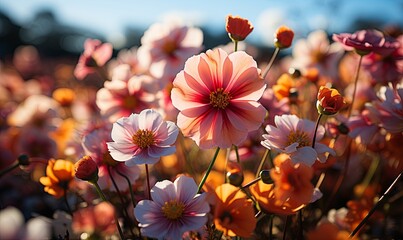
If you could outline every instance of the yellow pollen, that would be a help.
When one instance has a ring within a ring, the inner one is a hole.
[[[180,218],[184,212],[185,206],[182,202],[178,202],[177,200],[172,200],[164,203],[164,206],[162,206],[162,209],[164,216],[171,220],[176,220]]]
[[[210,104],[212,104],[212,106],[216,108],[225,109],[229,104],[231,97],[228,92],[224,92],[223,88],[219,88],[215,91],[210,93]]]
[[[307,134],[307,133],[296,130],[298,131],[292,131],[288,136],[288,140],[286,145],[288,146],[296,142],[299,143],[298,148],[306,146],[310,146],[311,145],[311,141]]]
[[[145,130],[139,129],[132,137],[133,143],[142,149],[146,148],[154,144],[155,144],[155,137],[152,131],[147,129]]]

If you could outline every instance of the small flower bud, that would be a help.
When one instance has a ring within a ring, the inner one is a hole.
[[[25,154],[22,154],[18,156],[17,161],[18,159],[18,164],[21,166],[28,166],[30,164],[29,160],[29,156]]]
[[[244,180],[243,172],[241,167],[238,163],[230,161],[228,161],[227,168],[227,172],[226,177],[228,182],[233,185],[237,187],[240,187],[242,184]]]
[[[332,115],[336,114],[345,104],[344,98],[341,96],[339,92],[335,89],[328,88],[324,86],[321,86],[318,93],[317,100],[317,109],[319,113],[319,114]]]
[[[242,41],[251,33],[254,28],[250,21],[247,19],[236,16],[228,15],[226,19],[226,31],[227,31],[230,38],[234,41]]]
[[[285,26],[280,26],[276,31],[274,37],[275,37],[274,42],[275,47],[276,47],[280,49],[288,48],[290,47],[294,36],[294,32],[289,28]]]
[[[291,76],[291,77],[295,79],[301,77],[301,75],[302,75],[300,70],[295,68],[290,68],[288,72]]]
[[[237,173],[235,173],[227,172],[227,177],[226,175],[227,179],[228,183],[229,183],[234,186],[239,187],[241,186],[244,180],[244,177],[242,173],[241,172]]]
[[[262,170],[259,174],[260,177],[262,181],[266,184],[272,184],[273,182],[273,181],[270,175],[270,170]]]
[[[92,182],[96,182],[98,179],[98,167],[96,162],[89,156],[84,156],[84,157],[79,160],[79,161],[75,163],[75,176],[79,179]]]
[[[337,127],[338,130],[340,134],[348,135],[347,134],[349,133],[349,129],[347,125],[343,123],[340,123]]]

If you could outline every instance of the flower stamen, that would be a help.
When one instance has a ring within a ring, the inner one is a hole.
[[[210,104],[212,104],[212,106],[216,108],[225,109],[229,104],[231,97],[228,92],[224,92],[223,88],[219,88],[215,91],[210,93],[210,97],[209,95],[210,100]]]
[[[298,143],[297,149],[298,148],[308,146],[312,145],[311,144],[311,141],[309,137],[306,132],[302,132],[298,130],[296,131],[291,131],[288,136],[287,143],[286,145],[288,146],[296,142]]]
[[[151,130],[145,129],[146,130],[139,129],[132,137],[133,143],[139,147],[139,148],[143,149],[155,144],[155,138],[154,134]]]
[[[184,211],[185,207],[185,205],[181,202],[176,201],[178,200],[172,200],[168,202],[165,202],[161,209],[162,209],[163,213],[167,218],[172,220],[176,220],[181,217]]]

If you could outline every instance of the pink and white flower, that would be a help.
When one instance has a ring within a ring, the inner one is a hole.
[[[276,116],[274,120],[276,126],[268,125],[266,127],[267,134],[263,135],[264,140],[260,143],[265,147],[279,152],[288,154],[294,164],[301,163],[311,166],[317,160],[323,163],[326,159],[325,153],[328,152],[333,155],[336,154],[334,150],[325,145],[318,142],[323,138],[325,131],[324,127],[319,125],[316,135],[314,149],[312,145],[315,129],[315,122],[305,119],[301,119],[294,115],[283,115],[281,116]]]
[[[176,147],[172,145],[175,143],[179,131],[177,126],[172,121],[164,121],[161,115],[154,110],[147,109],[137,114],[132,114],[128,117],[123,117],[118,120],[113,125],[111,136],[113,141],[107,143],[110,154],[117,161],[122,161],[128,166],[132,166],[138,164],[154,164],[161,158],[159,157],[172,154],[176,151]]]
[[[228,55],[223,49],[216,49],[214,50],[209,50],[205,53],[189,58],[185,64],[185,68],[177,75],[173,83],[173,88],[171,93],[172,103],[180,112],[177,118],[177,123],[184,135],[193,139],[200,148],[207,149],[215,147],[226,148],[241,144],[247,137],[249,132],[256,130],[260,127],[264,120],[266,113],[266,109],[258,102],[264,92],[266,85],[264,81],[258,76],[260,72],[254,59],[243,51],[234,52]]]
[[[74,74],[77,79],[82,80],[89,74],[95,72],[97,67],[101,67],[105,65],[105,64],[112,56],[113,49],[112,44],[108,43],[103,43],[96,39],[87,39],[84,43],[84,51],[80,57],[75,69]]]
[[[113,122],[122,117],[126,117],[135,112],[139,112],[145,109],[152,108],[157,109],[159,97],[161,93],[158,81],[150,76],[146,75],[133,75],[131,71],[130,66],[126,64],[123,64],[116,67],[113,72],[111,81],[106,81],[104,84],[104,88],[99,89],[96,96],[96,103],[100,110],[101,114],[109,119],[109,121]]]
[[[122,162],[118,162],[112,159],[108,151],[107,142],[112,141],[110,134],[112,126],[109,122],[102,125],[94,128],[84,135],[82,141],[82,146],[84,150],[85,155],[90,156],[97,164],[99,169],[98,176],[99,176],[98,183],[101,189],[108,189],[112,191],[117,191],[111,179],[113,178],[116,184],[121,191],[126,191],[129,187],[125,178],[121,176],[121,174],[125,175],[132,183],[139,178],[140,174],[140,170],[138,166],[134,166],[128,167]]]
[[[162,78],[167,80],[167,82],[171,81],[182,68],[186,60],[193,55],[199,53],[202,48],[203,34],[201,30],[197,28],[179,25],[176,23],[167,22],[165,23],[154,23],[145,33],[141,40],[141,46],[138,50],[138,61],[147,67],[152,75],[157,78]]]
[[[173,182],[166,180],[156,183],[151,190],[151,194],[152,200],[143,200],[138,203],[134,210],[135,217],[139,221],[139,225],[142,235],[160,239],[182,239],[182,236],[186,231],[197,230],[203,226],[207,220],[207,214],[210,210],[209,204],[206,200],[206,193],[196,194],[198,188],[195,182],[192,178],[184,176],[180,176]]]

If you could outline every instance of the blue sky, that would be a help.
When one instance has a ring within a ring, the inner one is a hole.
[[[224,30],[225,18],[227,14],[238,15],[249,19],[255,27],[250,40],[260,42],[270,42],[275,28],[284,24],[293,28],[298,36],[303,37],[312,30],[320,28],[333,32],[345,31],[350,21],[357,17],[362,16],[375,19],[381,19],[385,23],[391,23],[398,24],[403,27],[403,0],[292,0],[226,0],[205,0],[201,1],[189,0],[149,0],[145,1],[129,0],[107,0],[103,1],[87,0],[0,0],[0,10],[4,11],[16,22],[22,24],[32,19],[36,12],[44,8],[52,10],[55,14],[58,20],[67,25],[76,26],[102,34],[110,41],[118,41],[123,35],[126,26],[139,26],[146,27],[155,22],[162,21],[167,18],[174,18],[181,19],[190,24],[207,26],[216,31]]]

